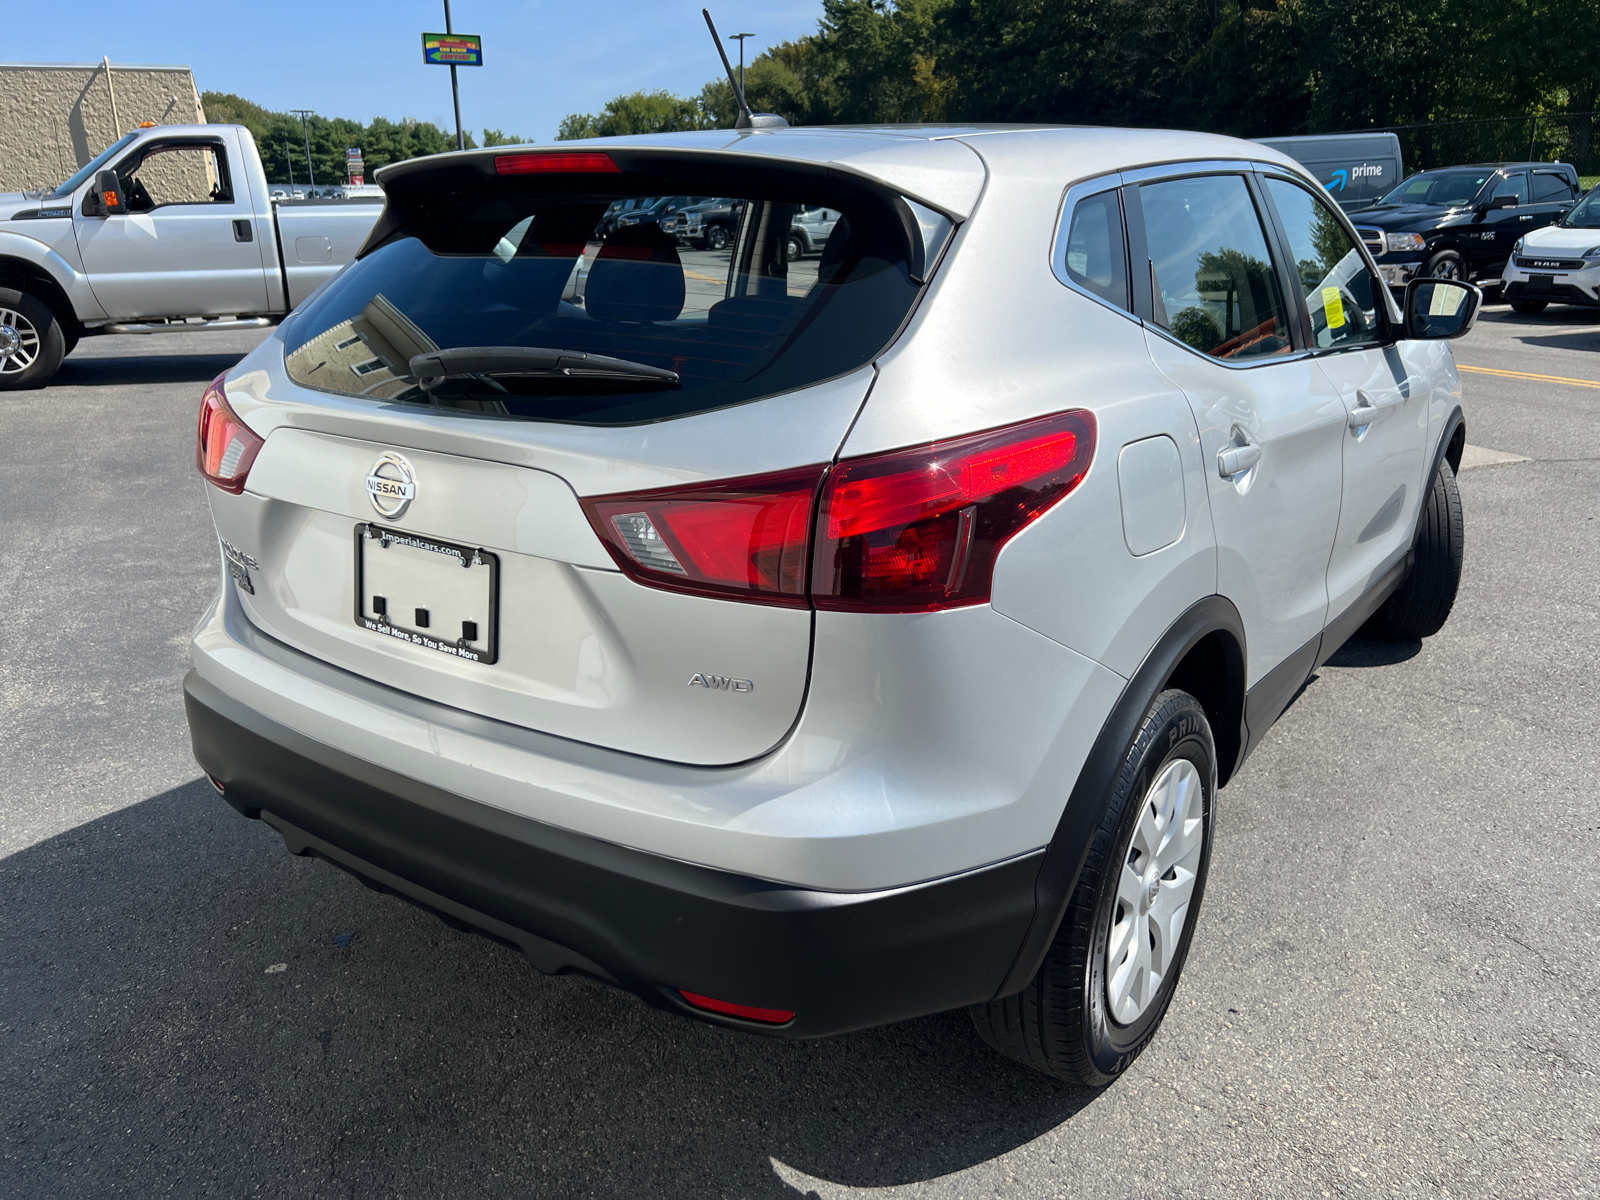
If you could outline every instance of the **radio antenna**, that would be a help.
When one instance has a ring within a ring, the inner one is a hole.
[[[702,13],[724,66],[738,112],[734,125],[735,129],[748,129],[770,127],[784,127],[788,124],[782,117],[775,114],[753,114],[731,64],[708,9],[703,8]]]

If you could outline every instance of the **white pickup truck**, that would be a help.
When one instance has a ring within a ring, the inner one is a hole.
[[[105,333],[134,333],[266,326],[278,320],[356,255],[382,210],[383,199],[273,200],[253,137],[243,125],[157,125],[132,131],[54,189],[0,195],[0,390],[43,386],[82,337]]]

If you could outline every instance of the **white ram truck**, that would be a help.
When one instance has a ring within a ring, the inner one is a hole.
[[[253,137],[243,125],[156,125],[128,133],[55,189],[0,195],[0,390],[43,386],[82,337],[98,334],[249,328],[274,324],[357,254],[382,210],[383,199],[273,200]]]

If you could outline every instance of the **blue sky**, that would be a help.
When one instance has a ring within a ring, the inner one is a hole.
[[[189,65],[201,90],[231,91],[273,109],[311,108],[326,115],[358,119],[415,117],[453,128],[447,69],[423,64],[420,33],[443,30],[442,1],[271,0],[256,4],[218,3],[214,0],[80,1],[28,6],[10,15],[0,57],[3,61],[148,63]],[[566,113],[598,111],[613,95],[642,88],[663,88],[690,95],[721,70],[699,10],[707,0],[451,0],[455,31],[483,35],[485,67],[461,70],[462,120],[467,129],[499,128],[546,143]],[[813,32],[821,12],[820,0],[708,0],[723,35],[749,30],[748,56],[767,45]]]

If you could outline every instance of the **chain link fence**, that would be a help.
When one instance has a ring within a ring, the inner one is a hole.
[[[1471,163],[1507,161],[1558,161],[1574,164],[1587,189],[1600,181],[1600,113],[1591,112],[1438,122],[1348,131],[1361,133],[1394,132],[1400,140],[1406,172]]]

